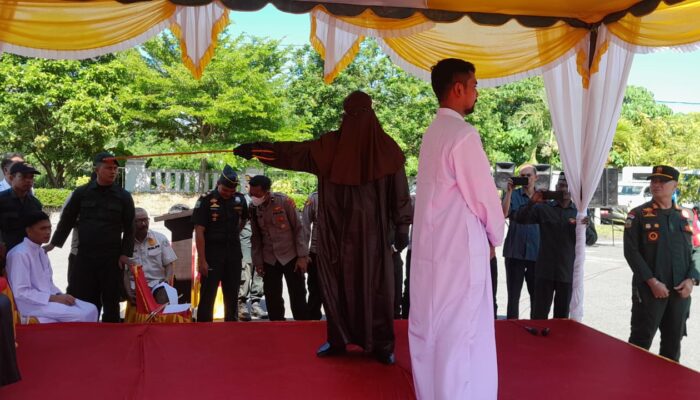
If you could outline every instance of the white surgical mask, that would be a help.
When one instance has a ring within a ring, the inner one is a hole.
[[[251,201],[254,206],[258,206],[264,203],[265,197],[259,197],[251,196]]]

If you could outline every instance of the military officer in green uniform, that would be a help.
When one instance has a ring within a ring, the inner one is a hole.
[[[661,334],[660,355],[676,361],[680,359],[680,345],[691,302],[690,297],[693,287],[698,285],[700,274],[698,270],[700,252],[692,244],[692,212],[675,204],[672,198],[678,183],[679,171],[669,166],[662,165],[653,167],[652,174],[648,177],[651,181],[652,200],[634,209],[628,214],[625,225],[624,242],[624,251],[625,257],[633,272],[633,287],[630,343],[648,350],[658,328]]]
[[[195,240],[198,256],[198,269],[201,278],[200,297],[197,313],[197,322],[211,322],[213,318],[213,309],[216,293],[220,282],[223,291],[225,314],[225,321],[236,321],[238,312],[238,292],[240,283],[242,254],[239,236],[248,218],[247,202],[244,196],[236,191],[238,180],[237,175],[230,166],[226,165],[217,183],[217,188],[200,197],[195,206],[192,217],[195,228]]]

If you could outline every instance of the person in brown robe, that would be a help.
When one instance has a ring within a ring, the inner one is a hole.
[[[325,134],[316,140],[302,142],[252,143],[241,145],[234,150],[234,154],[250,159],[254,157],[273,167],[317,174],[319,199],[317,223],[318,227],[317,260],[324,307],[327,315],[327,342],[318,349],[317,355],[321,357],[345,353],[346,344],[355,344],[372,354],[381,362],[391,365],[394,361],[394,331],[393,327],[394,279],[392,245],[400,252],[408,243],[408,230],[413,218],[407,180],[404,167],[405,157],[396,142],[384,132],[372,108],[372,100],[366,93],[355,91],[344,100],[344,114],[340,129]]]

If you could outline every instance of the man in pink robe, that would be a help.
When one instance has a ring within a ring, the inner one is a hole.
[[[431,76],[432,85],[440,104],[436,117],[424,135],[420,152],[414,222],[409,325],[409,340],[414,381],[418,399],[497,399],[498,379],[489,259],[491,250],[503,242],[504,220],[497,192],[478,131],[464,120],[464,116],[472,112],[478,95],[473,65],[463,60],[445,59],[434,65]]]

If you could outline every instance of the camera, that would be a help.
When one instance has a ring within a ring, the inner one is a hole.
[[[563,202],[563,192],[557,191],[551,191],[547,190],[542,192],[542,198],[545,200],[555,200],[559,202]]]
[[[524,186],[528,185],[529,181],[530,180],[526,177],[512,177],[511,180],[514,186]]]

